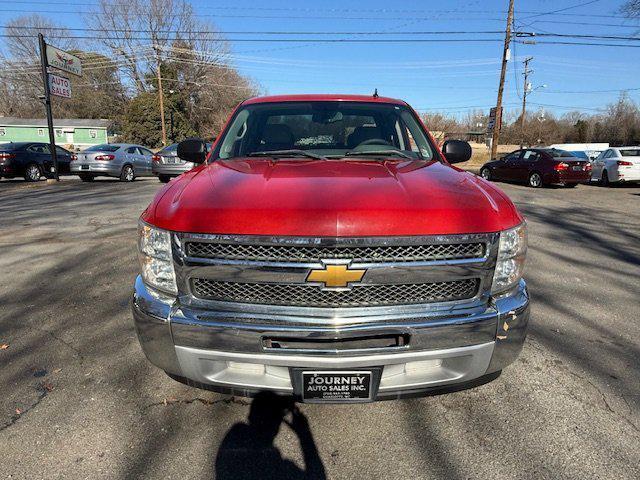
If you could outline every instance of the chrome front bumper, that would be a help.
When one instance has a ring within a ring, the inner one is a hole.
[[[464,309],[453,306],[450,310],[393,316],[382,314],[352,319],[345,325],[344,319],[328,318],[323,324],[298,316],[281,316],[269,318],[258,313],[251,315],[200,309],[180,304],[178,299],[150,289],[138,276],[133,297],[133,315],[139,339],[146,356],[151,362],[171,375],[193,385],[248,396],[260,390],[269,390],[285,394],[300,395],[293,374],[294,368],[346,369],[368,367],[382,367],[377,399],[391,398],[428,393],[442,388],[470,385],[492,377],[516,359],[524,343],[529,316],[529,298],[524,280],[509,294],[493,299],[484,308]],[[312,341],[354,340],[355,348],[336,350],[330,348],[300,349],[277,349],[264,339],[285,338]],[[358,338],[386,335],[404,335],[408,340],[405,345],[373,349],[357,347]]]

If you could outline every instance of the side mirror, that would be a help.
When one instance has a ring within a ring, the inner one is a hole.
[[[207,154],[207,146],[203,139],[196,138],[189,138],[179,142],[177,149],[177,156],[184,161],[200,164],[205,161]]]
[[[472,155],[472,149],[469,143],[465,141],[455,140],[448,140],[443,144],[442,151],[446,158],[448,162],[452,164],[464,162],[468,161]]]

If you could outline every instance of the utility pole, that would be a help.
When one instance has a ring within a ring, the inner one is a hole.
[[[491,152],[491,160],[496,158],[500,129],[502,122],[502,102],[506,73],[509,51],[509,47],[511,39],[511,28],[513,20],[514,6],[514,0],[509,0],[509,6],[506,27],[500,79],[496,108],[495,118],[492,135]]]
[[[167,140],[165,122],[164,108],[163,95],[162,83],[160,66],[160,62],[158,59],[157,66],[157,75],[159,98],[159,102],[161,122],[162,132],[162,145],[165,146],[167,145]]]
[[[534,57],[527,57],[524,61],[524,73],[523,71],[524,79],[523,98],[521,118],[520,119],[520,128],[521,138],[520,147],[522,150],[524,143],[524,132],[526,109],[526,104],[527,94],[529,90],[528,75],[533,72],[528,68],[529,63]]]
[[[50,151],[54,167],[54,177],[56,181],[60,181],[58,173],[58,167],[57,154],[55,146],[55,139],[52,114],[50,88],[47,69],[48,65],[46,50],[46,45],[43,34],[39,32],[38,37],[40,54],[41,68],[41,72],[44,89],[44,103],[46,112],[48,128]]]

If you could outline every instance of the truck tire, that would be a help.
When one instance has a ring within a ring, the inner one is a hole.
[[[34,163],[30,163],[25,167],[24,180],[30,182],[35,182],[39,181],[42,175],[42,171],[38,165]]]
[[[95,177],[93,175],[89,174],[79,174],[79,176],[82,182],[93,182]]]
[[[529,186],[533,188],[538,188],[542,187],[543,184],[541,175],[537,172],[533,172],[529,175],[528,184]]]
[[[120,177],[120,181],[125,182],[133,182],[135,179],[135,172],[132,166],[128,164],[127,164],[125,165],[124,165],[121,171]]]
[[[158,178],[160,182],[164,183],[168,183],[171,179],[172,178],[168,175],[164,175],[160,174],[162,175],[158,175]]]

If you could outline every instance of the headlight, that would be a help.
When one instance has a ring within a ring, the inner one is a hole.
[[[522,276],[527,246],[527,235],[525,222],[514,228],[501,232],[500,236],[497,260],[492,286],[492,294],[497,294],[509,289],[516,285]]]
[[[138,231],[138,240],[139,258],[142,277],[146,284],[169,293],[177,294],[177,290],[176,281],[172,258],[171,240],[171,236],[170,232],[153,227],[140,221]]]

